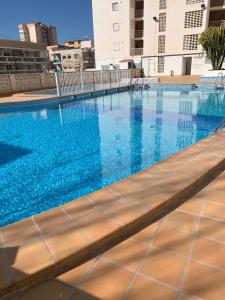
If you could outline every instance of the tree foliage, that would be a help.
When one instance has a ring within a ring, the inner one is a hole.
[[[225,25],[218,27],[210,27],[205,30],[201,35],[199,39],[199,42],[203,47],[206,52],[207,56],[211,61],[213,70],[221,70],[222,68],[225,57]]]

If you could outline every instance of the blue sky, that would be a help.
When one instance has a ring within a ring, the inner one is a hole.
[[[67,40],[83,38],[86,35],[93,39],[92,18],[91,0],[66,0],[62,1],[56,0],[39,0],[35,1],[27,0],[11,1],[7,0],[5,1],[1,1],[0,34],[0,39],[19,39],[17,25],[21,23],[29,23],[33,21],[40,21],[44,23],[54,25],[57,27],[58,39],[60,43],[61,43]],[[37,6],[33,3],[39,4]]]

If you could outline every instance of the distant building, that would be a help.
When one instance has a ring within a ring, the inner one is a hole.
[[[50,68],[50,63],[46,47],[42,44],[27,42],[18,41],[10,40],[0,40],[0,74],[15,73],[37,73],[45,71]]]
[[[82,40],[68,41],[63,44],[67,47],[78,48],[93,48],[94,46],[94,42],[91,40],[90,40],[84,39],[86,40]]]
[[[54,26],[42,24],[41,22],[32,22],[34,23],[26,24],[22,24],[18,25],[19,32],[21,41],[25,41],[30,42],[39,43],[50,46],[51,45],[56,45],[57,43],[57,36],[56,27]]]
[[[94,50],[92,49],[84,48],[82,49],[80,48],[62,49],[58,48],[59,49],[51,50],[51,61],[53,58],[54,64],[57,68],[58,70],[59,68],[64,72],[71,72],[82,71],[87,69],[91,69],[95,68],[95,59]]]

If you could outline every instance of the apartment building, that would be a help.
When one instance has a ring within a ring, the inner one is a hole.
[[[50,67],[50,63],[46,47],[42,44],[28,42],[24,42],[11,40],[0,40],[0,74],[28,73],[40,73],[49,69]]]
[[[143,67],[146,76],[173,75],[200,75],[211,69],[211,64],[198,41],[200,34],[209,26],[218,26],[225,23],[225,0],[123,0],[119,1],[113,0],[92,0],[96,63],[97,70],[98,69]]]
[[[53,49],[51,52],[51,56],[53,60],[54,64],[58,70],[60,69],[61,71],[66,72],[71,72],[82,71],[87,69],[91,69],[95,68],[95,60],[94,51],[93,49],[85,48],[68,48],[67,46],[67,49]]]
[[[25,41],[30,42],[39,43],[50,46],[52,45],[56,45],[57,43],[57,35],[56,28],[55,26],[42,24],[41,22],[33,22],[29,24],[22,24],[18,25],[19,32],[20,38],[21,41]]]

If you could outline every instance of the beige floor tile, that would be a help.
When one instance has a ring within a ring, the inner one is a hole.
[[[115,247],[107,252],[105,254],[103,257],[123,266],[131,270],[131,271],[135,271],[137,267],[143,258],[145,253],[146,253],[147,247],[147,246],[134,240],[130,239],[129,239]]]
[[[119,201],[118,201],[113,205],[109,207],[108,206],[104,208],[104,212],[113,219],[117,222],[119,222],[122,224],[127,224],[135,220],[139,217],[143,215],[144,215],[145,211],[142,208],[138,207],[132,203],[129,199],[123,199]]]
[[[191,262],[188,271],[186,275],[183,289],[188,292],[197,296],[205,300],[214,300],[225,299],[225,273],[221,272],[209,267],[195,262]]]
[[[126,270],[108,262],[104,261],[99,261],[94,269],[89,276],[79,287],[80,290],[89,294],[98,299],[105,300],[117,300],[121,299],[130,281],[133,276],[133,273]]]
[[[80,218],[76,221],[85,233],[93,240],[99,239],[104,237],[111,233],[112,231],[117,229],[121,226],[116,222],[112,219],[108,217],[100,211],[96,209],[96,210],[87,215],[89,216],[88,217],[84,216]]]
[[[47,234],[46,233],[55,231],[59,228],[62,228],[63,226],[67,226],[71,224],[71,223],[70,219],[66,216],[60,208],[55,208],[55,209],[45,212],[34,217],[35,222],[37,223],[39,227],[43,234]]]
[[[86,216],[91,212],[94,211],[95,207],[94,204],[89,202],[88,198],[81,198],[83,199],[76,200],[68,203],[62,206],[62,207],[71,218],[75,220],[81,217]]]
[[[201,218],[199,227],[198,234],[199,236],[203,236],[218,240],[225,242],[225,223],[219,222],[209,219],[205,218]]]
[[[218,203],[213,203],[206,201],[205,206],[203,212],[203,216],[210,218],[216,219],[221,221],[224,222],[225,222],[225,205],[217,204]]]
[[[192,232],[193,232],[194,227],[196,222],[197,217],[194,215],[175,210],[166,217],[163,223],[165,225],[171,227],[178,228],[185,231]]]
[[[178,253],[183,255],[187,255],[189,253],[191,244],[192,234],[188,232],[185,232],[175,228],[172,228],[164,226],[160,226],[160,229],[155,239],[154,240],[154,244],[159,247],[161,247],[168,250],[174,251]]]
[[[45,236],[47,242],[49,246],[57,261],[58,262],[63,259],[64,259],[69,256],[72,255],[77,251],[79,251],[90,244],[90,240],[75,226],[69,226],[71,227],[62,228],[62,230],[53,233],[49,233],[49,234]]]
[[[157,280],[171,285],[176,287],[179,285],[180,279],[184,269],[185,263],[185,258],[171,252],[161,249],[154,247],[152,247],[150,252],[145,258],[141,268],[140,273],[151,277]]]
[[[40,233],[31,218],[29,218],[13,224],[12,224],[2,228],[1,230],[3,239],[4,246],[9,247],[15,247],[27,242],[29,240],[33,240],[37,238],[40,238]]]
[[[121,199],[120,195],[114,191],[110,189],[106,188],[96,192],[89,195],[88,196],[88,197],[92,203],[93,202],[96,205],[110,205],[114,203],[116,201],[120,199]]]
[[[195,196],[187,201],[177,209],[189,213],[197,214],[199,213],[202,206],[202,200],[204,199],[204,195],[205,193],[206,192],[202,191]]]
[[[157,223],[154,223],[149,226],[132,237],[134,238],[134,239],[145,243],[148,244],[151,242],[157,231],[160,225],[160,222],[155,222]]]
[[[198,238],[195,242],[192,254],[192,258],[201,261],[215,266],[216,267],[221,268],[225,270],[225,244],[211,240],[204,238]]]
[[[75,287],[79,284],[89,271],[93,265],[95,263],[96,259],[92,259],[94,260],[89,261],[78,267],[73,269],[70,271],[65,273],[56,279],[68,285]]]
[[[128,292],[125,298],[125,300],[175,300],[176,298],[176,292],[172,289],[166,287],[162,285],[156,283],[150,280],[148,280],[139,276],[135,279],[135,280]]]
[[[40,284],[35,287],[30,288],[21,298],[21,300],[54,300],[69,300],[73,292],[73,289],[67,286],[60,283],[59,281],[55,280],[49,280],[42,283]]]
[[[39,271],[43,271],[48,268],[55,266],[55,262],[46,245],[43,239],[38,239],[40,240],[35,240],[35,243],[33,242],[26,244],[24,244],[17,248],[6,248],[6,256],[8,261],[11,266],[10,271],[11,272],[12,280],[14,283],[21,280],[24,280],[31,275],[35,276]]]
[[[207,200],[211,202],[219,203],[220,204],[224,204],[225,206],[225,186],[224,179],[223,184],[223,190],[222,188],[210,187],[208,188],[207,195]]]

